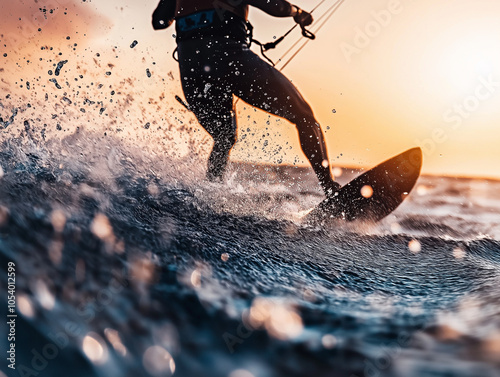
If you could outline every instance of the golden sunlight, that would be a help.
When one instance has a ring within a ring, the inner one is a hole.
[[[423,173],[499,177],[500,150],[496,145],[499,136],[500,106],[500,3],[489,1],[443,0],[438,3],[431,0],[362,0],[354,2],[346,1],[318,34],[283,71],[299,89],[313,109],[326,137],[332,167],[368,167],[407,148],[421,146],[425,152]],[[68,62],[60,71],[67,76],[79,71],[84,79],[69,77],[68,84],[81,86],[79,94],[87,97],[98,96],[105,100],[99,115],[79,113],[76,105],[79,99],[67,95],[74,105],[60,104],[75,111],[83,123],[110,131],[109,120],[124,122],[120,134],[161,148],[164,139],[177,140],[172,156],[185,157],[189,153],[187,140],[197,140],[202,149],[212,141],[195,121],[193,116],[174,100],[174,95],[182,94],[177,64],[171,57],[175,45],[173,28],[160,32],[152,30],[150,20],[157,1],[140,2],[126,0],[88,3],[68,1],[53,14],[42,14],[36,6],[2,4],[0,9],[8,14],[3,40],[8,46],[1,64],[5,74],[0,88],[21,96],[29,95],[24,82],[30,81],[32,90],[41,99],[47,89],[62,94],[54,85],[55,78],[46,73],[61,59],[58,54],[61,50]],[[231,160],[307,165],[299,145],[295,127],[287,122],[252,109],[240,100],[237,107],[240,140],[231,153]],[[257,38],[265,42],[288,30],[294,22],[284,19],[275,19],[253,8],[250,14]],[[295,32],[268,55],[275,61],[302,36]],[[309,2],[302,0],[296,3],[305,9],[313,8]],[[315,13],[319,16],[329,7],[324,4]],[[181,126],[165,130],[164,123]],[[261,137],[264,132],[269,135],[266,145]],[[126,98],[119,97],[123,90],[131,94]],[[55,50],[40,50],[45,44]],[[125,103],[127,112],[117,110]]]

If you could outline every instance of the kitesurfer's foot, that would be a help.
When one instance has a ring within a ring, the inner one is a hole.
[[[209,159],[207,168],[206,177],[210,182],[222,182],[225,171],[227,166],[228,160],[228,155],[222,155],[219,153],[215,153],[213,151]]]
[[[223,175],[221,174],[213,174],[215,173],[211,170],[208,170],[206,174],[206,177],[208,181],[216,183],[222,183],[223,179]]]
[[[328,199],[332,199],[336,196],[337,192],[341,189],[341,185],[333,180],[329,182],[328,185],[323,186],[324,191],[327,198]]]
[[[215,142],[211,153],[208,160],[206,177],[209,181],[214,182],[222,182],[224,174],[227,168],[229,160],[229,153],[234,143],[235,142],[231,141],[226,143],[222,142]]]

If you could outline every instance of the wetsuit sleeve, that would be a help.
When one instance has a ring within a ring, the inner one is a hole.
[[[297,15],[298,8],[295,6],[284,0],[246,0],[245,3],[258,8],[272,16],[277,17],[289,17]]]
[[[175,16],[176,0],[160,0],[160,1],[152,16],[152,25],[155,30],[159,30],[164,29],[168,27],[173,23]]]

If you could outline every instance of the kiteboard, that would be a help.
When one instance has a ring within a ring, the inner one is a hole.
[[[337,219],[347,221],[370,221],[375,222],[379,221],[391,213],[402,203],[412,190],[420,174],[422,163],[422,149],[418,148],[413,148],[393,157],[362,174],[345,185],[331,198],[327,198],[305,216],[306,221],[320,221],[330,219]]]

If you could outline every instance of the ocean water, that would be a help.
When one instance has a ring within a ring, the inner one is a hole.
[[[303,221],[304,213],[322,200],[320,189],[308,168],[233,163],[223,183],[208,183],[203,178],[203,158],[175,158],[141,149],[114,137],[81,130],[59,139],[41,140],[25,134],[3,138],[0,151],[0,255],[2,292],[6,291],[8,261],[16,263],[16,370],[9,369],[4,356],[0,361],[1,369],[7,376],[213,376],[246,377],[296,376],[397,377],[500,376],[500,181],[422,176],[410,196],[392,215],[377,224],[330,222],[312,225]],[[343,184],[360,172],[349,169],[337,169]],[[7,297],[3,292],[0,300],[3,318],[7,315]],[[8,344],[2,335],[2,355]]]

